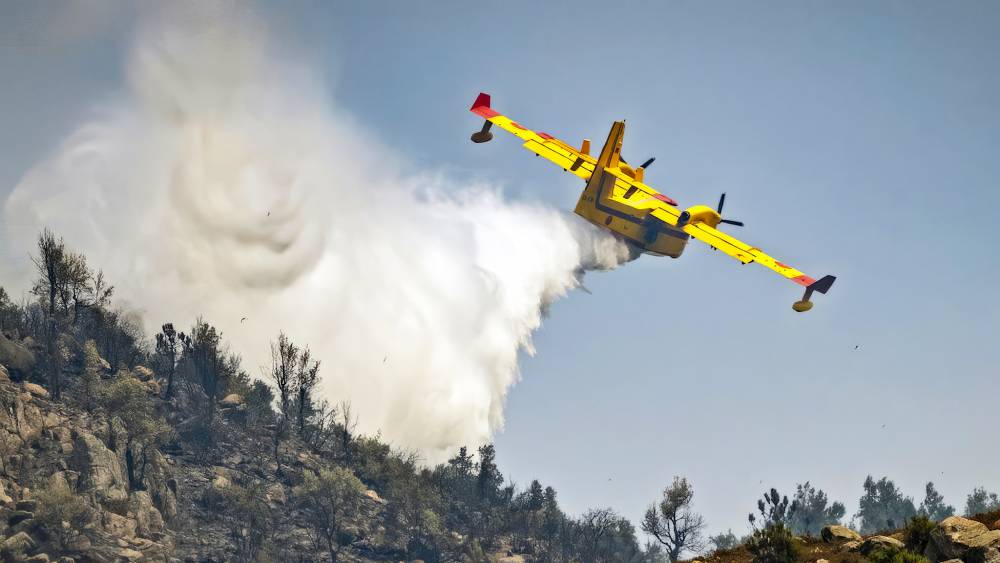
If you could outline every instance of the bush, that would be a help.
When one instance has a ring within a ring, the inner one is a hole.
[[[760,529],[755,530],[746,543],[747,550],[752,554],[754,563],[794,563],[798,556],[798,546],[795,538],[787,527],[780,523],[772,523]]]
[[[44,529],[56,539],[60,547],[64,546],[66,535],[69,530],[82,527],[90,514],[90,508],[82,497],[73,494],[65,479],[53,479],[49,485],[36,493],[38,508],[35,515],[36,520],[42,525]],[[63,528],[63,522],[70,523],[70,528]]]
[[[883,547],[868,554],[867,558],[872,563],[928,563],[928,560],[921,556],[911,552],[894,547]]]
[[[904,535],[904,542],[908,550],[917,553],[923,553],[927,545],[931,538],[930,535],[936,524],[926,516],[918,515],[910,520],[905,527],[903,531]]]

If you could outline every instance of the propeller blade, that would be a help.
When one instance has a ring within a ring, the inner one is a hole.
[[[725,219],[723,219],[719,222],[737,226],[744,226],[744,223],[740,221],[731,220]]]
[[[719,202],[717,208],[717,212],[721,215],[723,208],[725,200],[726,194],[722,193],[720,197]]]
[[[651,157],[640,166],[644,169],[645,169],[655,161],[655,157]]]

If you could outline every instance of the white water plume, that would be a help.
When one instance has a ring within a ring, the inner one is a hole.
[[[569,214],[538,205],[508,202],[489,186],[462,186],[432,173],[407,174],[398,158],[337,109],[309,71],[268,47],[268,35],[252,20],[187,17],[182,27],[163,19],[138,34],[128,63],[128,86],[24,177],[4,206],[7,243],[25,252],[43,225],[51,228],[116,283],[118,301],[141,310],[149,332],[168,320],[185,328],[199,315],[219,327],[252,374],[268,360],[268,344],[282,329],[322,361],[322,396],[332,402],[351,400],[365,431],[379,430],[391,443],[420,450],[428,461],[439,461],[459,446],[483,444],[502,426],[505,395],[518,378],[518,350],[531,351],[531,339],[547,305],[578,285],[578,275],[586,269],[614,267],[629,258],[624,244]]]

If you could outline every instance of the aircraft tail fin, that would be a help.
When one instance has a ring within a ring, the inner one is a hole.
[[[614,168],[619,166],[625,123],[624,121],[616,121],[613,124],[609,135],[597,161],[597,169],[608,168]]]

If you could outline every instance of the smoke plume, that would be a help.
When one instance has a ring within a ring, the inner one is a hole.
[[[626,246],[571,215],[538,205],[508,202],[491,186],[459,185],[439,174],[408,174],[401,160],[335,107],[314,74],[277,52],[259,22],[229,17],[186,17],[183,26],[166,17],[138,32],[128,61],[126,86],[23,178],[4,206],[7,243],[27,250],[43,225],[51,228],[117,284],[117,301],[140,311],[150,332],[167,320],[186,327],[199,315],[220,328],[251,374],[268,362],[269,344],[282,329],[322,361],[322,396],[332,402],[351,400],[365,432],[380,431],[390,442],[422,451],[428,461],[438,461],[459,446],[483,444],[502,426],[505,395],[518,378],[518,351],[532,352],[531,339],[547,305],[578,285],[583,270],[611,268],[629,259]]]

